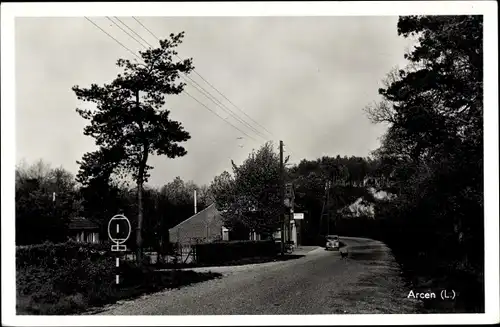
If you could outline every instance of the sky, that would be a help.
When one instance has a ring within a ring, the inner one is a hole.
[[[404,54],[412,42],[397,35],[397,16],[341,16],[337,17],[137,17],[155,36],[151,34],[131,17],[119,17],[122,21],[153,46],[170,34],[185,31],[184,41],[177,50],[182,58],[192,57],[196,71],[235,105],[231,104],[194,72],[189,76],[242,119],[261,131],[262,137],[230,116],[191,85],[185,87],[188,93],[220,115],[222,119],[185,94],[168,96],[166,102],[173,119],[180,121],[192,138],[183,144],[189,154],[181,158],[150,157],[149,164],[154,167],[148,185],[161,186],[180,176],[183,180],[205,185],[225,170],[231,171],[231,158],[239,165],[253,149],[257,149],[267,140],[272,140],[277,148],[280,140],[284,141],[286,154],[294,164],[304,158],[312,160],[325,155],[365,156],[378,147],[385,127],[371,124],[362,109],[369,103],[379,100],[378,89],[384,76],[396,65],[405,66]],[[93,139],[82,134],[87,122],[76,113],[76,107],[86,108],[91,105],[79,102],[70,88],[75,85],[86,87],[93,83],[109,83],[121,71],[115,64],[118,58],[132,59],[136,57],[83,17],[59,18],[15,18],[16,122],[16,161],[31,163],[41,158],[55,167],[61,166],[74,174],[79,170],[76,162],[84,153],[97,149]],[[105,17],[91,17],[92,21],[134,52],[145,49]],[[245,134],[231,126],[228,122],[242,130]]]

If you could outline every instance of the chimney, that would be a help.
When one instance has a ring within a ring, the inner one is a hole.
[[[197,212],[197,192],[198,191],[194,190],[194,214],[198,213]]]

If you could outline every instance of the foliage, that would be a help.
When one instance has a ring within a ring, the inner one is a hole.
[[[381,158],[392,159],[392,169],[399,183],[400,195],[399,201],[409,210],[410,217],[426,221],[421,227],[433,225],[426,234],[433,232],[445,244],[452,247],[460,245],[471,246],[478,242],[482,243],[483,193],[482,178],[483,165],[482,136],[482,18],[474,16],[409,16],[401,18],[398,24],[398,33],[406,37],[413,35],[418,37],[419,44],[405,57],[414,64],[404,70],[400,70],[399,75],[387,88],[380,90],[380,94],[392,105],[390,109],[393,118],[382,146],[377,154]]]
[[[404,57],[410,61],[407,67],[389,75],[385,87],[379,90],[383,98],[382,102],[367,108],[368,115],[375,122],[387,123],[389,127],[381,146],[374,154],[384,164],[384,168],[392,177],[399,196],[392,203],[378,204],[377,210],[385,229],[393,231],[380,236],[399,253],[399,258],[412,267],[417,267],[424,259],[427,266],[445,267],[450,275],[462,271],[473,270],[473,279],[463,280],[461,284],[474,284],[480,290],[484,264],[483,146],[483,80],[482,16],[405,16],[398,20],[398,35],[417,38],[417,46]],[[419,242],[419,247],[407,240],[408,235],[417,235],[426,242]],[[476,303],[485,303],[479,298],[475,298]],[[471,310],[482,310],[476,306]]]
[[[79,199],[73,177],[70,173],[62,168],[51,168],[50,165],[41,160],[31,165],[21,164],[16,169],[15,197],[16,201],[16,241],[17,245],[40,243],[47,240],[52,241],[64,241],[66,237],[67,225],[70,218],[79,214],[81,210]]]
[[[100,86],[93,84],[88,88],[72,87],[79,100],[92,102],[97,105],[96,110],[76,109],[84,119],[91,121],[84,129],[84,134],[94,138],[98,147],[97,151],[85,154],[80,162],[80,170],[77,176],[79,182],[86,186],[96,179],[109,180],[112,173],[124,174],[130,173],[137,184],[138,222],[142,221],[143,209],[142,199],[143,183],[148,181],[148,170],[152,169],[147,163],[149,155],[166,155],[170,158],[184,156],[187,152],[179,143],[187,141],[190,137],[180,124],[169,117],[170,111],[164,107],[166,95],[175,95],[182,92],[185,84],[176,82],[180,73],[188,74],[193,68],[191,59],[173,63],[172,57],[178,53],[174,49],[181,43],[184,33],[171,34],[169,39],[160,41],[160,48],[152,48],[140,53],[143,63],[134,63],[129,60],[119,59],[116,65],[123,69],[123,74],[119,74],[111,83]],[[138,238],[139,247],[142,239]]]
[[[215,178],[211,185],[211,190],[214,195],[218,210],[223,211],[226,227],[231,228],[236,228],[241,225],[258,233],[271,234],[280,226],[280,216],[283,204],[280,203],[280,162],[279,156],[273,148],[273,144],[268,142],[257,151],[253,151],[240,167],[233,163],[233,169],[234,177],[227,172]]]
[[[323,245],[323,239],[320,235],[326,235],[327,231],[334,232],[335,228],[335,218],[338,217],[337,211],[350,204],[360,197],[368,197],[369,193],[366,188],[373,184],[382,185],[386,179],[384,175],[380,170],[380,163],[369,158],[340,156],[332,157],[325,156],[316,160],[303,160],[297,165],[291,167],[288,171],[288,179],[294,182],[295,190],[295,212],[306,212],[307,218],[303,221],[302,230],[302,244],[318,244]],[[324,207],[326,200],[326,188],[329,188],[328,197],[328,205]],[[327,214],[322,218],[322,213]]]
[[[16,267],[20,268],[29,266],[56,267],[61,264],[70,264],[75,260],[91,258],[92,259],[99,258],[110,249],[110,242],[105,242],[97,244],[77,242],[70,240],[63,243],[55,243],[47,242],[40,244],[21,246],[16,247]]]
[[[221,275],[210,273],[198,273],[191,271],[186,272],[164,273],[155,272],[153,268],[140,266],[134,263],[122,260],[118,271],[115,265],[114,255],[99,254],[98,250],[102,250],[107,245],[91,245],[72,242],[57,244],[47,244],[20,247],[16,248],[16,280],[18,304],[18,311],[30,314],[65,314],[81,312],[92,306],[97,306],[146,293],[158,291],[164,288],[171,288],[211,279]],[[116,285],[115,276],[118,272],[120,276],[121,284]]]
[[[90,120],[90,124],[84,130],[84,134],[94,137],[99,148],[96,152],[87,153],[80,162],[81,168],[78,178],[82,184],[86,184],[90,179],[98,177],[108,177],[119,168],[131,173],[135,181],[147,181],[147,172],[151,167],[147,166],[147,158],[149,154],[166,155],[171,158],[186,155],[185,149],[177,144],[188,140],[190,135],[185,132],[179,123],[169,118],[170,111],[164,108],[166,94],[178,94],[182,92],[184,85],[174,83],[181,73],[188,73],[192,70],[191,59],[176,63],[172,62],[172,55],[176,54],[175,48],[182,42],[183,32],[160,42],[160,48],[139,52],[145,64],[133,63],[128,60],[118,59],[117,66],[124,69],[123,75],[119,74],[111,83],[100,86],[93,84],[88,88],[72,87],[79,100],[89,101],[97,104],[97,110],[76,109],[84,119]],[[143,92],[142,101],[136,102],[139,92]]]
[[[39,244],[47,241],[54,242],[61,242],[66,241],[68,236],[67,223],[71,217],[82,216],[96,223],[100,228],[100,233],[102,240],[106,240],[109,219],[119,213],[125,214],[134,226],[137,221],[136,191],[114,181],[101,178],[92,179],[87,185],[78,188],[73,177],[70,173],[61,168],[53,169],[41,160],[30,166],[23,162],[19,163],[16,172],[16,245]],[[165,250],[168,240],[168,229],[193,215],[194,189],[198,190],[197,195],[197,202],[198,210],[202,210],[211,204],[209,188],[203,185],[199,186],[190,181],[185,183],[178,177],[160,189],[148,187],[144,189],[145,217],[144,231],[146,247]],[[134,232],[126,243],[131,250],[136,248]],[[57,191],[56,202],[52,202],[52,191]]]

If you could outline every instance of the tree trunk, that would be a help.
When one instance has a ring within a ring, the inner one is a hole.
[[[164,247],[163,236],[161,233],[160,236],[158,243],[157,258],[157,264],[162,264],[164,261],[164,253],[163,249]],[[161,231],[162,231],[161,227],[160,230]]]
[[[144,142],[142,151],[143,150],[138,171],[137,181],[138,197],[137,196],[138,204],[138,223],[136,233],[137,255],[137,260],[138,264],[142,264],[142,236],[143,214],[143,188],[144,178],[148,157],[149,151],[148,144]],[[136,90],[136,102],[137,110],[140,111],[139,90]],[[138,124],[142,135],[144,132],[144,127],[141,120],[139,119]]]
[[[136,232],[137,256],[136,254],[137,262],[138,264],[142,264],[142,234],[143,212],[143,200],[142,196],[143,190],[143,185],[142,176],[139,176],[137,184],[138,192],[137,201],[138,199],[138,223]]]
[[[144,177],[148,155],[148,149],[147,145],[144,145],[143,153],[141,163],[139,168],[139,172],[137,181],[138,193],[138,222],[136,234],[137,246],[137,262],[142,265],[142,236],[143,214],[143,189]]]

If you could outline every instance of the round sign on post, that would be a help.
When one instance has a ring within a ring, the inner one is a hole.
[[[130,222],[127,217],[121,214],[113,216],[110,220],[108,224],[108,235],[111,241],[117,244],[111,246],[111,251],[127,251],[127,247],[123,244],[127,241],[130,236],[131,232],[131,226]]]

